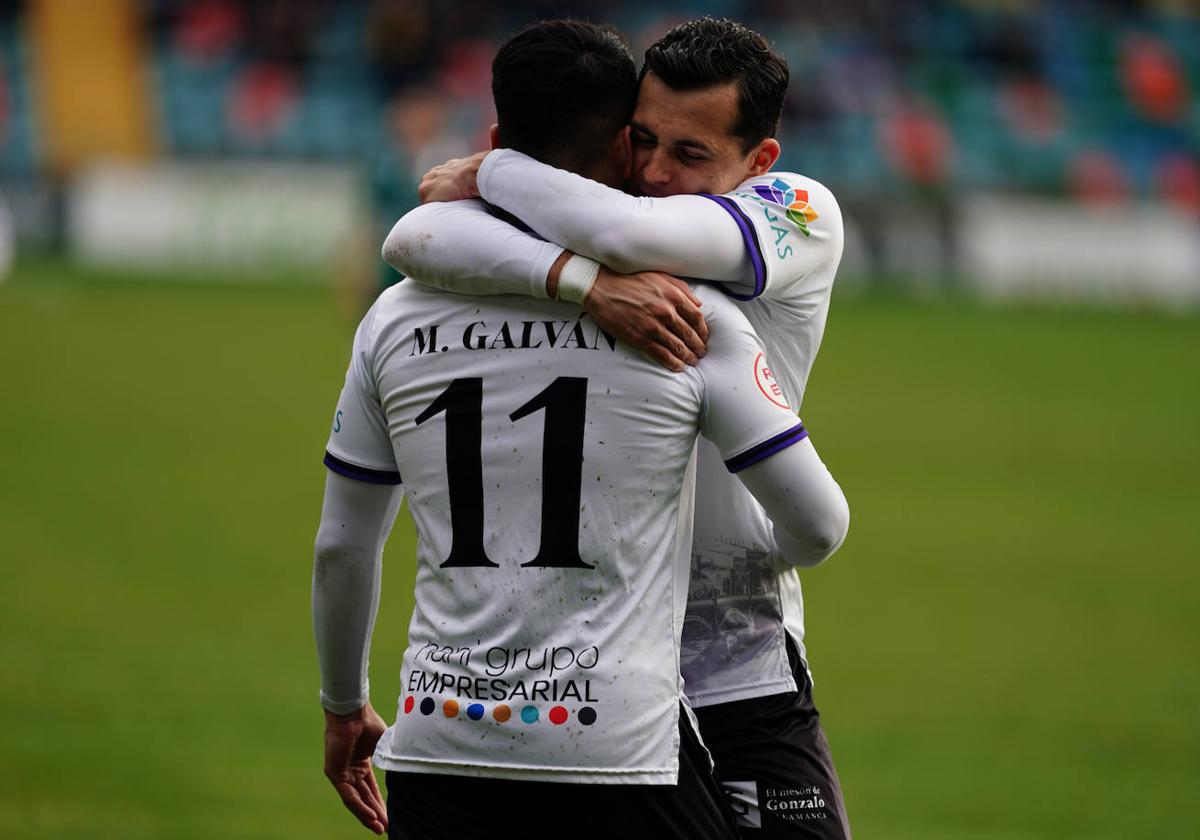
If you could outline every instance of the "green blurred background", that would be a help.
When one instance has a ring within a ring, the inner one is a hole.
[[[590,3],[387,0],[14,0],[0,3],[0,800],[0,838],[366,837],[323,779],[317,671],[309,617],[311,558],[324,478],[322,452],[357,317],[389,275],[375,256],[386,227],[415,202],[414,183],[426,167],[479,147],[490,123],[489,62],[498,43],[529,20],[572,12],[618,23],[639,52],[673,23],[706,11],[741,18],[770,37],[793,68],[782,136],[785,165],[829,184],[846,214],[847,244],[828,327],[802,412],[807,426],[850,498],[853,520],[847,545],[825,566],[803,572],[815,688],[859,839],[1200,838],[1200,143],[1200,17],[1194,4],[949,0],[928,3],[602,0]],[[374,703],[391,718],[411,594],[414,534],[403,513],[386,552],[383,603],[371,661]],[[522,835],[516,815],[496,836]]]
[[[991,311],[965,301],[916,302],[872,297],[837,299],[806,402],[805,421],[853,504],[852,536],[828,565],[803,573],[817,692],[860,838],[1195,837],[1200,831],[1194,796],[1200,773],[1199,445],[1200,395],[1194,380],[1200,333],[1194,318],[1075,309]],[[5,384],[0,510],[5,559],[0,587],[0,714],[6,722],[0,783],[0,835],[15,837],[352,837],[362,834],[322,778],[317,680],[308,614],[311,555],[323,478],[320,456],[348,352],[351,324],[334,318],[326,290],[120,281],[45,262],[26,266],[0,292],[0,373]],[[386,552],[383,605],[372,657],[373,698],[386,716],[393,714],[413,568],[412,527],[404,513]]]

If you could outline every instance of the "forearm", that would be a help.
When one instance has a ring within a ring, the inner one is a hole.
[[[366,484],[328,473],[322,515],[315,546],[312,591],[313,624],[321,676],[321,703],[327,710],[344,715],[361,707],[368,698],[367,668],[371,636],[379,598],[382,549],[403,497],[399,487]]]
[[[681,276],[734,283],[754,274],[742,233],[728,213],[711,200],[698,196],[675,196],[661,199],[634,197],[574,174],[541,163],[511,150],[497,150],[488,155],[479,170],[478,183],[482,197],[521,219],[543,237],[593,259],[621,273],[657,270]]]
[[[784,558],[796,566],[815,566],[835,553],[845,539],[849,525],[849,508],[844,494],[808,439],[805,439],[738,473],[739,477],[764,508],[774,524],[775,539]]]
[[[423,285],[464,294],[514,294],[547,298],[546,284],[552,268],[563,253],[562,247],[544,241],[494,216],[478,201],[456,201],[425,204],[409,212],[396,223],[383,244],[382,257],[389,265]]]

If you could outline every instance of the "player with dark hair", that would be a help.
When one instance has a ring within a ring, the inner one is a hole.
[[[383,249],[390,264],[446,289],[564,296],[556,283],[556,266],[572,251],[602,263],[591,285],[569,284],[565,297],[579,301],[596,322],[676,371],[703,355],[704,328],[686,294],[660,276],[621,275],[650,269],[711,281],[737,300],[777,365],[764,375],[764,392],[797,407],[821,341],[843,242],[841,214],[831,191],[808,176],[772,170],[781,152],[775,135],[788,82],[787,66],[760,35],[736,22],[704,18],[674,28],[648,49],[630,129],[633,163],[628,195],[501,149],[434,169],[421,187],[427,203],[398,222]],[[816,708],[804,645],[803,599],[793,560],[773,539],[768,514],[724,470],[718,454],[703,441],[699,448],[693,568],[681,667],[703,734],[747,836],[848,838],[849,827],[839,782]],[[470,201],[446,201],[478,194],[567,251],[546,253],[544,241],[511,228],[471,222],[485,211]],[[482,281],[476,276],[498,246],[507,258]],[[407,245],[422,242],[419,254]]]
[[[845,500],[786,401],[772,391],[766,352],[741,311],[714,289],[695,292],[712,331],[706,359],[680,376],[669,372],[604,332],[575,305],[517,297],[447,295],[405,279],[383,293],[360,325],[326,450],[327,480],[313,573],[313,613],[326,715],[325,770],[347,807],[369,828],[398,837],[549,836],[585,819],[588,835],[629,831],[649,837],[734,838],[738,830],[693,727],[678,666],[691,541],[691,456],[698,430],[712,442],[728,470],[754,491],[774,519],[774,539],[794,563],[818,563],[839,547],[849,522]],[[401,499],[401,475],[419,536],[415,596],[396,719],[388,730],[369,704],[366,659],[378,596],[381,550]],[[510,42],[494,69],[501,89],[521,42],[537,42],[546,75],[581,64],[600,68],[592,53],[619,59],[604,29],[575,22],[533,28]],[[583,173],[623,172],[627,165],[621,128],[577,161]],[[599,269],[590,259],[552,256],[561,288],[587,287]],[[551,110],[541,114],[549,149],[572,124]],[[371,768],[371,753],[387,774],[386,810]],[[542,50],[542,38],[572,43],[569,53]],[[501,249],[491,262],[500,274],[512,269]],[[609,102],[615,127],[622,99]],[[563,249],[542,242],[543,257]]]
[[[760,34],[732,21],[703,18],[678,25],[647,49],[639,81],[651,73],[674,92],[694,92],[732,83],[737,89],[737,117],[729,129],[732,135],[741,139],[741,152],[748,153],[763,140],[776,136],[789,82],[789,72],[786,62],[770,48]]]
[[[492,88],[498,119],[496,146],[514,149],[553,166],[572,171],[619,161],[608,149],[627,124],[636,101],[637,77],[627,43],[614,28],[598,25],[584,29],[576,21],[556,20],[528,29],[504,44],[494,57]],[[624,173],[602,173],[590,176],[602,182],[620,181]]]

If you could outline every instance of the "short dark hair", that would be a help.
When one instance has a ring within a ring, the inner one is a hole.
[[[647,50],[639,81],[651,71],[674,91],[689,91],[735,82],[738,87],[738,116],[732,129],[733,135],[740,138],[745,153],[762,140],[776,135],[789,81],[789,70],[785,59],[773,50],[763,36],[735,21],[704,17],[675,26]]]
[[[538,22],[509,39],[498,51],[492,65],[492,89],[496,108],[500,145],[526,153],[538,160],[575,171],[584,171],[603,159],[618,132],[629,123],[636,100],[638,82],[636,64],[626,39],[613,27],[575,20],[564,19]]]

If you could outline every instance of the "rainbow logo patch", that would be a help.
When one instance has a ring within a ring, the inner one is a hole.
[[[805,190],[797,190],[781,179],[777,178],[769,185],[754,185],[753,190],[763,200],[782,206],[786,215],[800,230],[806,236],[811,236],[807,225],[818,218],[818,214],[809,203],[809,193]]]

